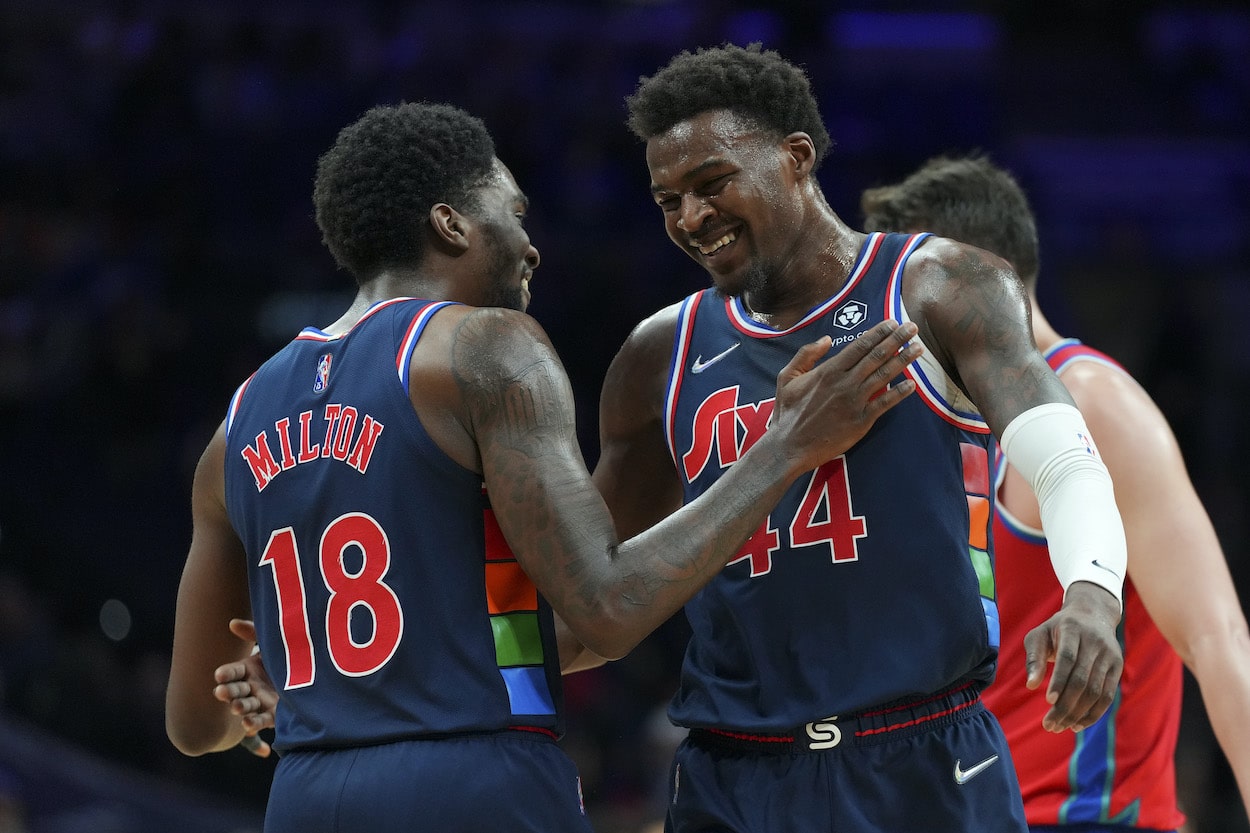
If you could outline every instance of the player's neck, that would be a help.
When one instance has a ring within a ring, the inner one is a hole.
[[[769,276],[766,286],[744,293],[742,299],[750,317],[777,329],[785,329],[797,322],[813,307],[838,292],[847,281],[858,259],[866,234],[850,229],[831,211],[823,214],[816,223],[797,238],[798,244],[775,272]]]

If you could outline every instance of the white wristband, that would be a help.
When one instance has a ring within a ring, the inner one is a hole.
[[[1069,404],[1049,403],[1029,409],[1011,421],[1000,439],[1006,460],[1029,481],[1037,497],[1053,568],[1065,592],[1074,581],[1087,581],[1099,585],[1121,600],[1127,565],[1127,548],[1121,517],[1116,506],[1112,481],[1080,412]]]

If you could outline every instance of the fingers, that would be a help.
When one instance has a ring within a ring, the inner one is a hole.
[[[250,752],[257,757],[266,758],[270,756],[271,752],[271,748],[267,742],[255,735],[247,735],[240,741],[239,745]]]
[[[1053,656],[1053,647],[1051,643],[1049,629],[1044,625],[1030,631],[1026,636],[1024,642],[1026,654],[1026,687],[1030,690],[1036,690],[1042,684],[1047,666]]]
[[[221,684],[233,683],[237,681],[245,680],[247,676],[247,667],[243,661],[237,662],[227,663],[220,666],[214,671],[214,679],[216,683]]]
[[[912,322],[898,323],[887,319],[860,335],[840,352],[835,360],[845,370],[853,370],[863,379],[867,379],[871,374],[884,372],[888,364],[894,371],[883,376],[885,380],[892,378],[923,351],[918,345],[911,345],[919,349],[910,359],[900,359],[899,352],[907,347],[917,332],[917,326]]]
[[[274,717],[273,710],[258,693],[253,691],[247,683],[232,683],[232,684],[216,686],[213,692],[215,698],[228,705],[231,713],[240,717],[246,730],[253,732],[274,727]]]
[[[1123,658],[1117,643],[1100,629],[1077,619],[1058,614],[1031,632],[1025,638],[1027,688],[1038,689],[1048,661],[1053,661],[1054,666],[1044,695],[1051,707],[1042,720],[1043,727],[1052,732],[1083,729],[1097,721],[1113,702]]]
[[[875,420],[882,414],[892,408],[915,391],[916,387],[915,383],[908,378],[899,383],[888,387],[879,394],[871,399],[864,409],[864,415],[869,420]]]
[[[246,642],[254,643],[257,641],[255,628],[253,620],[237,619],[230,619],[229,627],[231,632],[240,639]]]
[[[815,342],[805,344],[786,365],[778,375],[778,385],[780,386],[800,376],[814,368],[819,359],[827,353],[832,344],[832,339],[828,336],[823,336]]]
[[[236,682],[216,686],[213,690],[213,696],[221,702],[229,705],[232,713],[239,715],[258,712],[262,709],[262,701],[255,694],[247,682]]]
[[[1070,729],[1078,731],[1091,725],[1103,715],[1113,702],[1118,676],[1118,666],[1096,651],[1092,658],[1086,650],[1083,655],[1073,656],[1066,678],[1060,687],[1053,675],[1046,697],[1054,704],[1043,720],[1043,726],[1054,733]],[[1062,648],[1057,654],[1056,672],[1065,661],[1065,653]]]

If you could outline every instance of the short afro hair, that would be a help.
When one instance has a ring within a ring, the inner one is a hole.
[[[492,171],[495,158],[494,142],[481,120],[453,106],[425,102],[373,107],[355,122],[341,130],[333,146],[318,160],[313,196],[316,221],[325,244],[337,263],[362,283],[389,266],[416,266],[424,257],[424,235],[421,230],[433,205],[444,202],[464,212],[477,208],[476,188],[485,183]]]
[[[641,77],[636,92],[627,97],[628,127],[644,142],[666,131],[676,124],[710,110],[726,109],[772,132],[779,138],[796,131],[807,132],[816,147],[815,167],[819,167],[831,145],[831,140],[822,120],[808,77],[801,68],[787,61],[774,51],[762,49],[758,42],[744,47],[729,44],[680,53],[654,75]]]
[[[1008,261],[1027,287],[1034,287],[1039,272],[1039,245],[1035,219],[1025,193],[1011,173],[994,165],[985,154],[976,153],[961,157],[939,156],[930,159],[900,183],[866,190],[861,197],[865,231],[927,231],[984,249]]]

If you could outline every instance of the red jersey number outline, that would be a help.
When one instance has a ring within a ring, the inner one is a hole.
[[[829,545],[832,563],[854,562],[858,560],[857,540],[867,536],[866,517],[854,514],[851,504],[851,494],[846,471],[845,455],[841,455],[822,465],[812,472],[798,509],[787,530],[791,548]],[[770,573],[772,568],[772,553],[780,548],[780,533],[773,525],[771,513],[726,566],[746,560],[750,563],[750,577],[755,578]],[[815,520],[822,507],[824,511],[824,520]]]
[[[403,613],[397,595],[383,580],[391,564],[391,550],[386,532],[372,516],[362,513],[347,513],[332,521],[321,535],[318,550],[319,573],[329,594],[324,620],[327,650],[334,667],[345,676],[368,676],[381,668],[393,657],[403,635]],[[304,578],[294,529],[285,527],[272,532],[258,565],[271,567],[279,611],[279,627],[284,648],[287,670],[284,691],[313,684],[316,668]],[[350,629],[352,614],[362,607],[372,619],[373,630],[368,642],[356,643]],[[359,553],[360,567],[355,573],[347,570],[345,556],[353,548]]]

